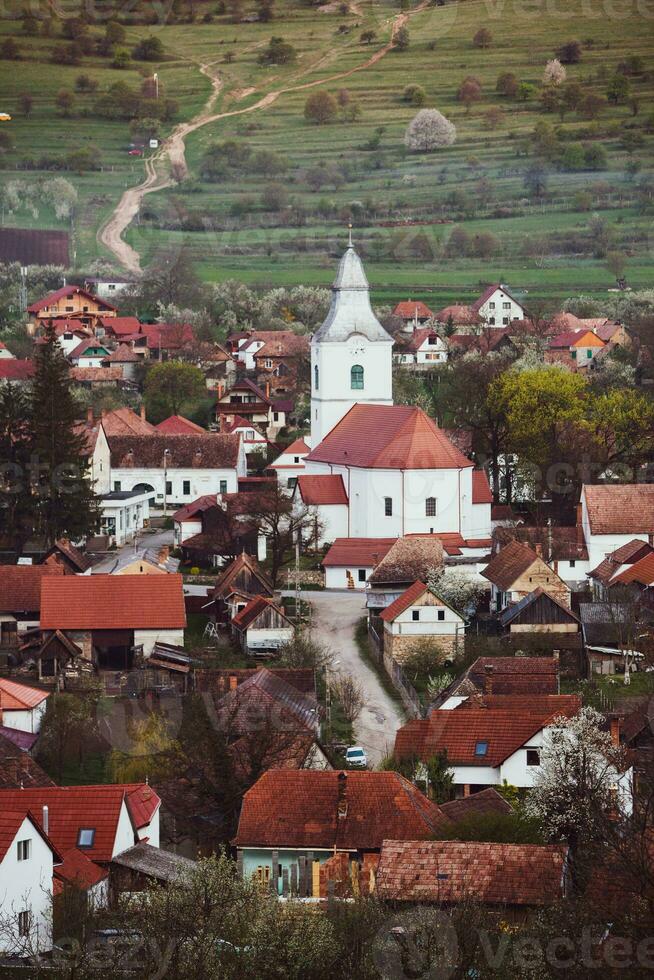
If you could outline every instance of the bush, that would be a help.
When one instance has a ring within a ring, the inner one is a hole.
[[[128,51],[124,49],[116,51],[112,60],[112,67],[117,70],[123,70],[129,67],[131,61],[131,57]]]
[[[394,37],[394,50],[401,52],[407,51],[410,43],[409,30],[403,25],[396,33]]]
[[[67,65],[79,65],[79,53],[77,47],[73,44],[59,44],[52,49],[51,58],[52,62],[56,64]]]
[[[21,60],[21,52],[19,47],[11,37],[5,40],[0,47],[0,59],[5,60]]]
[[[415,106],[421,106],[424,104],[426,96],[425,91],[420,85],[414,84],[409,84],[404,88],[402,96],[403,101],[411,104]]]
[[[461,84],[457,93],[457,99],[465,105],[468,111],[472,104],[481,98],[482,90],[481,84],[479,80],[472,76],[468,76]]]
[[[563,64],[577,64],[581,60],[582,52],[581,44],[575,40],[564,43],[558,50],[557,54],[559,61]]]
[[[328,91],[320,90],[310,94],[305,102],[304,111],[304,116],[307,121],[320,125],[334,121],[338,113],[338,106],[335,98]]]
[[[456,126],[436,109],[423,109],[416,114],[409,124],[405,133],[404,142],[408,149],[413,152],[429,152],[453,144],[456,139]]]
[[[566,75],[566,70],[558,59],[551,59],[546,65],[543,74],[543,84],[551,86],[559,86],[565,81]]]
[[[133,49],[132,54],[135,59],[145,61],[161,61],[165,55],[164,47],[159,37],[151,36],[141,40]]]
[[[75,81],[75,90],[81,93],[92,93],[98,88],[98,81],[85,74],[80,74]]]
[[[486,28],[480,28],[475,34],[473,38],[473,45],[478,48],[485,49],[489,47],[492,42],[493,37],[491,31]]]
[[[496,84],[496,92],[501,95],[508,97],[514,97],[518,94],[519,83],[516,75],[510,72],[504,72],[498,76]]]
[[[101,158],[99,149],[94,146],[86,146],[70,152],[66,158],[65,163],[66,168],[81,174],[87,171],[97,171],[101,169]]]
[[[291,63],[295,61],[297,53],[295,48],[281,37],[271,37],[268,47],[258,56],[258,63],[265,65],[282,65]]]

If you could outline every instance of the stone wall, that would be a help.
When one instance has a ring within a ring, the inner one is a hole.
[[[399,664],[405,663],[416,646],[426,639],[432,641],[440,647],[444,657],[455,655],[456,651],[456,639],[455,635],[431,636],[426,637],[411,635],[399,635],[395,636],[384,630],[384,654]]]
[[[300,586],[314,585],[325,587],[325,578],[324,571],[320,569],[306,569],[299,571],[299,578]],[[295,589],[296,573],[294,569],[287,569],[286,578],[286,587],[289,589]]]

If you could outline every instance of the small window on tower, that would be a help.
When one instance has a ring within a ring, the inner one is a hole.
[[[319,390],[319,369],[318,365],[314,365],[314,386],[315,390]]]
[[[351,389],[362,390],[364,387],[364,368],[360,365],[353,365],[351,369]]]
[[[392,498],[388,497],[384,497],[384,510],[385,516],[392,516],[393,512],[393,505]]]

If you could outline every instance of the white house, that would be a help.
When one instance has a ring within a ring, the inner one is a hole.
[[[297,485],[294,491],[294,498],[306,506],[316,510],[316,525],[312,538],[316,546],[347,536],[348,530],[348,500],[341,475],[310,476],[305,474],[297,477]],[[307,528],[306,534],[311,534],[311,529]]]
[[[102,299],[108,300],[112,300],[122,292],[133,284],[129,281],[124,279],[114,278],[104,278],[93,277],[85,279],[84,287],[89,290]]]
[[[383,652],[399,663],[407,659],[418,641],[426,638],[435,641],[445,656],[455,656],[462,646],[466,624],[462,615],[420,581],[416,582],[383,610],[380,616],[383,626]]]
[[[346,538],[337,538],[325,556],[322,563],[325,574],[325,585],[327,589],[365,590],[368,580],[374,569],[387,553],[395,542],[396,538],[373,539],[369,538]]]
[[[6,727],[35,734],[40,731],[42,719],[45,714],[48,692],[34,688],[7,678],[0,678],[0,715],[1,723]]]
[[[92,339],[82,340],[77,346],[72,349],[68,355],[68,359],[76,366],[82,368],[89,367],[100,368],[109,357],[111,352],[108,348],[101,345],[95,339],[91,338]]]
[[[311,451],[304,459],[306,475],[341,475],[348,502],[348,538],[389,538],[415,533],[453,533],[490,546],[490,501],[474,506],[473,465],[421,409],[407,405],[394,406],[392,392],[392,340],[377,320],[370,305],[368,283],[360,260],[351,243],[340,262],[328,317],[312,338]]]
[[[654,484],[603,484],[599,485],[586,485],[582,486],[578,519],[582,526],[586,542],[590,568],[595,569],[608,554],[616,551],[635,539],[654,545]]]
[[[480,316],[486,325],[490,326],[503,327],[510,325],[513,321],[525,319],[525,308],[515,299],[503,284],[494,284],[489,286],[471,306],[472,312]]]
[[[133,540],[135,535],[144,527],[149,520],[150,514],[150,504],[153,499],[153,492],[138,490],[127,491],[112,491],[102,494],[99,501],[101,513],[100,530],[101,534],[108,536],[111,544],[120,547]]]
[[[237,434],[212,433],[203,435],[175,435],[109,436],[111,455],[111,476],[114,491],[135,490],[150,494],[157,506],[183,505],[208,494],[236,493],[238,489],[238,478],[246,476],[246,460],[243,442]]]
[[[54,866],[62,859],[31,813],[31,801],[19,797],[26,790],[0,792],[0,908],[5,928],[0,930],[0,952],[10,954],[46,952],[52,949],[52,903]],[[5,799],[8,793],[12,800]]]
[[[256,452],[264,455],[272,444],[268,440],[251,421],[236,415],[231,422],[222,431],[238,435],[242,441],[246,455]]]
[[[304,437],[300,437],[292,442],[269,466],[275,471],[280,486],[292,490],[295,486],[298,476],[304,472],[304,460],[311,450]]]
[[[446,343],[433,328],[417,328],[409,338],[396,346],[393,355],[393,362],[400,365],[414,365],[423,368],[432,367],[440,363],[445,363],[448,358],[448,348]]]
[[[268,656],[292,640],[295,630],[294,625],[284,612],[283,608],[267,597],[260,595],[252,598],[236,613],[231,622],[232,631],[243,652],[253,656]]]
[[[179,547],[183,542],[196,535],[202,533],[203,527],[202,514],[207,510],[215,506],[220,498],[212,494],[203,496],[181,508],[172,515],[175,547]]]

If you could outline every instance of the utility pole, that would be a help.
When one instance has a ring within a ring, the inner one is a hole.
[[[26,283],[27,267],[21,265],[20,270],[19,300],[19,309],[24,313],[27,308],[27,287]]]
[[[163,509],[163,514],[164,520],[167,516],[167,469],[169,450],[170,449],[166,448],[163,453],[164,467],[164,486]]]
[[[158,74],[156,71],[153,76],[153,78],[155,85],[155,98],[158,99],[159,95],[159,85]]]

